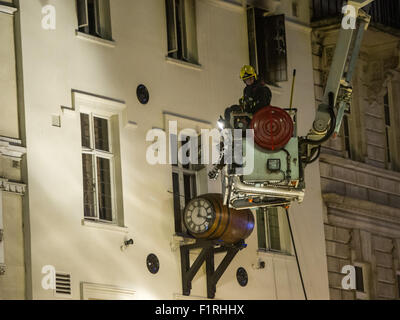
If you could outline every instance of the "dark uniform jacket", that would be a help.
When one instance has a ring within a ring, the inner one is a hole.
[[[266,86],[262,80],[256,80],[253,84],[244,88],[243,96],[244,100],[245,107],[245,111],[249,113],[255,113],[262,108],[270,105],[272,96],[270,89]]]

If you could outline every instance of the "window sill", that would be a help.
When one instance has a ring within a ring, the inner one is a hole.
[[[128,229],[127,227],[123,227],[113,224],[111,224],[99,222],[83,219],[82,220],[82,226],[90,227],[100,229],[111,231],[114,231],[124,233],[128,233]]]
[[[166,56],[166,60],[168,63],[176,65],[194,70],[200,71],[204,69],[203,68],[200,64],[192,63],[187,62]]]
[[[14,7],[10,4],[11,5],[5,4],[0,4],[0,13],[5,13],[11,15],[13,15],[18,9]]]
[[[85,40],[94,43],[102,45],[108,47],[115,48],[116,42],[113,40],[108,40],[88,34],[77,30],[75,31],[77,39]]]
[[[259,249],[258,251],[257,249],[257,255],[271,258],[275,258],[287,260],[291,260],[295,259],[295,257],[294,255],[283,252],[276,251],[264,250]]]

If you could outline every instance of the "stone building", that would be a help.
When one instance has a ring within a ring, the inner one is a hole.
[[[0,299],[25,299],[25,277],[23,231],[23,198],[26,186],[21,177],[21,160],[25,153],[25,149],[21,140],[21,129],[19,123],[19,116],[17,98],[17,85],[14,34],[14,16],[16,9],[10,0],[0,2],[0,130]]]
[[[400,14],[400,2],[391,0],[381,1],[377,0],[371,7],[372,22],[365,36],[353,82],[353,98],[351,112],[345,116],[341,136],[326,143],[323,148],[320,162],[322,195],[325,206],[324,220],[330,294],[330,299],[399,299],[400,289],[400,87],[400,22],[398,18]],[[312,26],[313,63],[315,86],[315,93],[317,104],[322,96],[323,86],[335,46],[340,20],[340,13],[343,1],[316,1],[310,1],[313,13]],[[343,290],[341,283],[343,276],[340,271],[344,265],[352,265],[356,267],[357,289],[348,291]]]
[[[151,165],[146,160],[146,149],[152,145],[145,139],[149,130],[157,127],[170,136],[168,121],[177,121],[179,129],[189,128],[198,133],[202,128],[214,128],[219,115],[242,96],[243,85],[238,76],[242,65],[268,58],[269,70],[257,65],[259,71],[264,71],[273,94],[272,104],[286,108],[289,103],[292,70],[296,68],[301,77],[297,85],[295,100],[301,111],[298,115],[298,135],[306,135],[314,119],[313,77],[309,4],[304,1],[249,1],[249,9],[244,1],[200,0],[110,0],[67,1],[63,0],[20,0],[14,2],[18,8],[19,78],[23,84],[20,96],[25,123],[27,154],[25,177],[29,183],[25,227],[26,291],[29,299],[183,299],[182,292],[181,261],[178,248],[181,243],[179,215],[186,201],[195,194],[221,191],[218,183],[207,181],[206,170],[167,165]],[[258,226],[246,242],[248,246],[237,255],[217,284],[216,299],[305,299],[284,213],[274,216],[274,246],[265,238],[270,232],[269,225]],[[306,169],[307,193],[304,202],[291,208],[295,236],[308,299],[329,299],[319,167],[315,162]],[[191,297],[206,298],[205,267],[194,278]],[[268,24],[267,33],[271,52],[254,50],[256,41],[263,41],[264,23]],[[237,281],[239,266],[247,271],[248,283],[244,288]],[[55,287],[44,285],[42,280],[54,272]],[[153,275],[146,264],[146,257],[155,269],[159,261],[159,272]],[[264,239],[256,232],[257,228],[265,228]],[[216,256],[216,266],[223,257]]]

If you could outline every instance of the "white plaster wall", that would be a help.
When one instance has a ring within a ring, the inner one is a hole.
[[[173,232],[173,210],[171,170],[169,166],[150,166],[145,159],[145,151],[149,144],[145,142],[146,132],[153,127],[163,127],[163,110],[215,123],[224,108],[236,102],[242,94],[242,84],[238,77],[240,67],[248,61],[248,48],[245,12],[228,10],[204,0],[197,1],[198,45],[201,70],[194,70],[165,62],[166,41],[164,0],[135,1],[111,0],[113,38],[117,41],[114,49],[75,38],[76,16],[74,1],[54,0],[20,0],[27,140],[30,222],[32,257],[32,298],[37,299],[52,299],[54,294],[41,288],[41,268],[45,265],[54,265],[58,271],[71,272],[73,281],[73,299],[80,299],[79,285],[81,281],[119,286],[135,290],[138,299],[172,299],[174,293],[181,293],[180,262],[179,251],[171,252],[170,242]],[[123,253],[119,249],[126,234],[82,226],[83,208],[79,115],[61,116],[62,128],[51,127],[51,114],[61,114],[60,105],[71,106],[71,88],[122,100],[127,104],[128,119],[138,123],[138,128],[120,128],[125,223],[135,244]],[[217,285],[217,298],[230,299],[302,299],[302,291],[294,258],[264,255],[267,267],[261,271],[252,269],[251,264],[257,261],[255,231],[248,241],[248,248],[240,252]],[[318,164],[307,169],[307,183],[309,187],[304,205],[293,207],[294,226],[309,297],[328,299],[328,287],[320,194]],[[299,73],[294,104],[301,110],[299,117],[301,134],[306,134],[314,116],[314,104],[310,41],[309,33],[288,24],[287,33],[289,56],[289,70],[296,66]],[[44,4],[56,5],[57,13],[57,30],[47,32],[41,28],[41,9]],[[285,107],[289,104],[290,82],[274,92],[273,104]],[[156,253],[160,260],[161,267],[158,275],[152,275],[146,270],[145,259],[148,253]],[[150,103],[144,107],[136,99],[136,86],[143,82],[150,90]],[[235,277],[237,266],[244,266],[249,274],[249,286],[240,289]],[[193,285],[192,295],[205,296],[205,281],[199,275]]]
[[[15,59],[14,42],[14,38],[13,15],[0,12],[0,90],[0,135],[17,138],[19,135],[17,106],[16,81]]]

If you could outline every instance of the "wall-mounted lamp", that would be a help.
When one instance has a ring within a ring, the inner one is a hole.
[[[121,251],[125,251],[129,246],[134,244],[134,240],[132,239],[127,239],[129,240],[125,240],[123,245],[119,248],[121,248]]]

